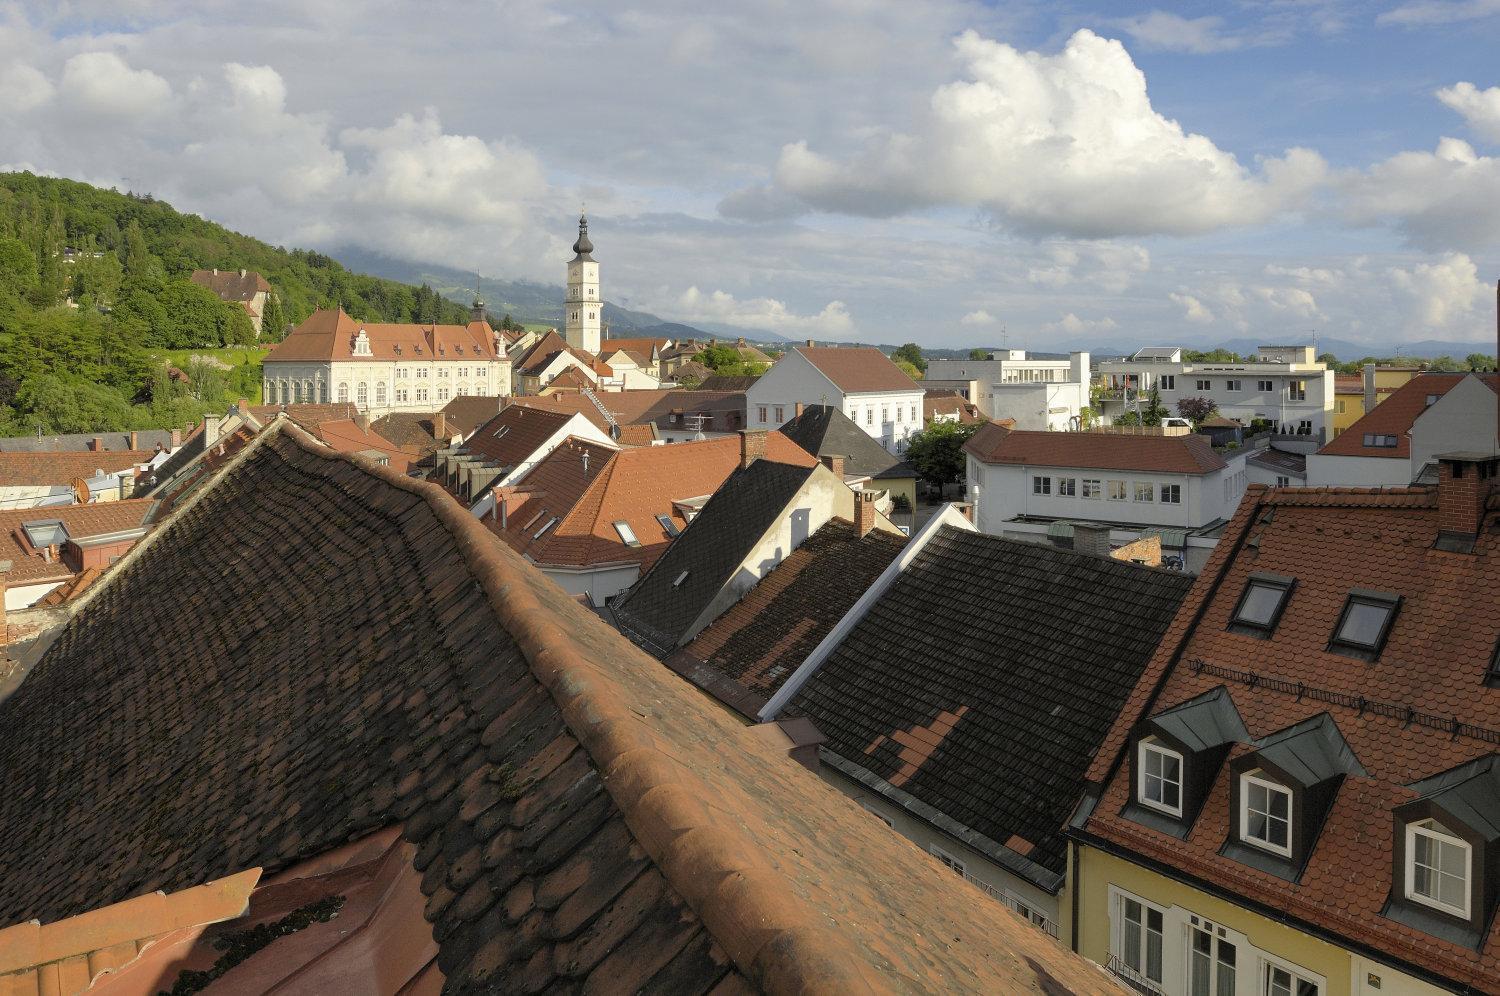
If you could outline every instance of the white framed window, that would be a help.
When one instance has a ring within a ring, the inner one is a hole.
[[[349,387],[347,383],[339,383],[337,390],[337,398],[339,403],[347,403],[349,399]],[[286,401],[285,392],[283,392],[283,401]]]
[[[784,410],[784,406],[775,406],[775,421],[777,425],[784,424],[785,420]]]
[[[1077,488],[1075,478],[1068,477],[1066,478],[1058,478],[1057,485],[1058,489],[1057,492],[1059,496],[1065,496],[1072,497],[1076,496]]]
[[[405,404],[408,400],[408,390],[403,387],[395,389],[395,399],[398,404]]]
[[[1235,996],[1239,947],[1225,928],[1196,916],[1190,916],[1188,926],[1189,934],[1188,957],[1188,993],[1192,996]]]
[[[1288,389],[1288,399],[1292,401],[1306,401],[1306,381],[1297,380],[1289,382]]]
[[[1231,392],[1243,392],[1243,382],[1239,379],[1230,379],[1226,381],[1226,391]]]
[[[1295,969],[1281,964],[1266,962],[1263,991],[1264,996],[1319,996],[1321,989],[1321,982],[1305,976]]]
[[[1162,375],[1160,378],[1160,389],[1170,391],[1175,389],[1175,375]]]
[[[359,408],[363,408],[367,407],[368,399],[368,388],[366,382],[358,382],[356,390],[356,402]]]
[[[882,406],[881,411],[881,424],[884,425],[890,422],[889,411],[889,407]]]
[[[930,844],[928,849],[931,854],[951,870],[961,876],[966,876],[966,866],[963,861],[935,844]]]
[[[1088,479],[1086,478],[1082,480],[1082,497],[1086,499],[1098,499],[1101,495],[1101,481],[1098,479]]]
[[[867,425],[874,425],[874,407],[866,408],[866,418],[865,420]]]
[[[1136,482],[1134,485],[1134,500],[1138,502],[1153,502],[1155,493],[1155,485],[1149,482]]]
[[[1257,381],[1257,390],[1262,393],[1272,393],[1276,391],[1276,387],[1274,381],[1269,379],[1261,379]]]
[[[1454,836],[1433,819],[1406,825],[1406,859],[1405,894],[1408,899],[1465,919],[1471,917],[1471,901],[1472,849],[1468,843]]]
[[[1160,486],[1160,499],[1162,503],[1177,504],[1181,504],[1181,492],[1180,485],[1174,484]]]
[[[1033,476],[1033,493],[1036,495],[1051,495],[1052,478],[1045,476]]]
[[[758,406],[758,422],[764,424],[768,422],[768,410],[767,406]]]
[[[1257,770],[1240,775],[1240,837],[1245,842],[1285,857],[1292,856],[1290,818],[1292,798],[1290,789],[1261,777],[1261,772]]]
[[[376,383],[376,404],[383,407],[386,403],[387,393],[387,385],[383,382]]]
[[[1136,897],[1112,890],[1112,947],[1109,969],[1148,992],[1161,992],[1164,981],[1165,943],[1164,931],[1165,911]]]
[[[1138,798],[1143,805],[1176,816],[1182,816],[1182,782],[1183,760],[1181,754],[1168,748],[1153,740],[1142,740],[1139,745],[1138,768]]]
[[[1128,491],[1126,482],[1122,480],[1110,480],[1108,483],[1108,499],[1114,501],[1122,501],[1127,500],[1128,495]]]
[[[1286,487],[1290,486],[1290,478],[1287,476],[1277,475],[1276,480],[1276,487]]]

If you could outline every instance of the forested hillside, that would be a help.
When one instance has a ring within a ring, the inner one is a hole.
[[[428,288],[352,273],[324,254],[275,247],[174,209],[165,202],[67,180],[0,173],[0,435],[156,427],[182,426],[243,396],[254,397],[259,385],[258,350],[225,351],[224,347],[254,347],[255,334],[245,311],[187,280],[194,268],[246,269],[260,272],[271,284],[275,295],[264,316],[262,341],[278,339],[285,324],[299,322],[318,307],[340,305],[356,318],[371,321],[465,322],[467,311]],[[181,350],[218,349],[213,361],[183,363]],[[176,351],[177,367],[168,366],[168,351]]]

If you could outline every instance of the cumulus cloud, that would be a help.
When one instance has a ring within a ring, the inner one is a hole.
[[[1217,16],[1186,18],[1174,13],[1160,10],[1154,10],[1145,14],[1123,19],[1116,22],[1123,31],[1147,49],[1203,54],[1234,50],[1243,47],[1247,41],[1244,37],[1227,34],[1223,31],[1224,19]]]
[[[17,111],[29,111],[48,101],[56,89],[43,73],[26,63],[16,62],[0,71],[0,106],[9,107]]]
[[[1500,14],[1500,0],[1416,0],[1400,5],[1377,16],[1377,24],[1407,26],[1411,27],[1446,24],[1478,19]]]
[[[1459,82],[1452,86],[1438,90],[1435,94],[1441,102],[1461,115],[1473,131],[1492,142],[1500,143],[1500,86],[1479,90],[1473,83]]]
[[[1451,252],[1435,263],[1423,263],[1410,268],[1391,267],[1387,272],[1395,300],[1408,328],[1431,332],[1446,332],[1473,326],[1478,310],[1488,297],[1489,286],[1479,279],[1476,265],[1466,254]]]
[[[840,337],[853,332],[855,325],[843,301],[832,300],[814,315],[797,315],[782,301],[765,297],[741,300],[726,291],[716,290],[706,293],[693,286],[665,305],[669,312],[688,322],[721,323],[746,328],[781,332],[792,331]]]
[[[1098,288],[1111,293],[1119,293],[1129,288],[1137,278],[1151,269],[1150,253],[1142,246],[1126,243],[1125,242],[1052,242],[1041,249],[1044,260],[1027,267],[1026,278],[1029,283],[1056,289],[1080,285]]]
[[[990,326],[996,324],[998,319],[987,310],[979,309],[966,313],[959,321],[960,325],[973,327],[978,326]]]
[[[1168,295],[1170,300],[1181,307],[1183,319],[1189,323],[1198,324],[1206,324],[1214,322],[1216,318],[1211,309],[1195,296],[1187,294],[1173,292]]]
[[[1113,319],[1107,316],[1099,319],[1084,319],[1069,311],[1056,321],[1047,323],[1041,326],[1042,331],[1052,333],[1072,334],[1105,332],[1117,329],[1118,325]]]
[[[777,185],[816,209],[884,217],[935,204],[977,205],[1020,231],[1092,238],[1154,234],[1187,235],[1258,223],[1299,207],[1324,180],[1327,166],[1316,152],[1294,148],[1250,171],[1204,136],[1190,133],[1152,108],[1144,77],[1122,44],[1081,29],[1057,55],[1025,52],[967,31],[954,44],[971,78],[939,87],[915,132],[881,135],[852,157],[828,157],[801,141],[783,147],[775,172]]]
[[[96,51],[77,54],[65,63],[59,88],[61,103],[66,110],[78,115],[117,124],[126,124],[133,120],[166,112],[173,96],[172,88],[164,78],[149,70],[131,68],[121,56],[111,52]]]
[[[1433,152],[1405,151],[1364,169],[1345,174],[1341,180],[1341,210],[1346,220],[1357,225],[1394,224],[1411,245],[1430,250],[1470,249],[1500,242],[1500,158],[1479,155],[1470,144],[1459,139],[1443,137]]]

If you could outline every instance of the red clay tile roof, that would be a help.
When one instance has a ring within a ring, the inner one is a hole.
[[[285,421],[256,438],[245,457],[92,590],[0,712],[0,839],[27,859],[0,877],[0,924],[54,920],[161,890],[174,893],[242,869],[337,868],[349,842],[395,826],[407,843],[443,978],[423,977],[412,991],[595,989],[672,992],[1115,992],[1105,976],[899,838],[790,758],[774,727],[748,728],[664,670],[502,546],[438,488],[323,448]],[[330,892],[307,876],[284,883],[318,900]],[[237,610],[226,613],[212,593],[234,591]],[[367,967],[389,954],[376,949],[362,957]]]
[[[1141,436],[1100,432],[1052,432],[1028,430],[1007,430],[994,422],[979,429],[964,447],[965,451],[984,463],[1203,475],[1224,468],[1226,463],[1213,449],[1207,438],[1200,435],[1162,436]]]
[[[626,446],[649,446],[660,437],[655,423],[636,423],[619,426],[618,442]]]
[[[878,349],[871,347],[817,347],[799,346],[794,349],[811,362],[842,391],[849,393],[888,392],[902,391],[919,392],[923,389]]]
[[[1106,784],[1085,833],[1294,918],[1458,982],[1491,992],[1500,976],[1500,918],[1495,919],[1478,951],[1434,936],[1382,915],[1392,891],[1392,807],[1415,797],[1409,784],[1496,752],[1500,745],[1500,689],[1486,686],[1485,676],[1500,633],[1500,501],[1492,496],[1473,556],[1433,549],[1438,530],[1437,495],[1428,489],[1270,489],[1253,484],[1090,768],[1090,780]],[[1289,881],[1219,854],[1229,834],[1229,768],[1223,765],[1185,841],[1143,825],[1121,814],[1131,790],[1124,745],[1138,721],[1222,686],[1255,739],[1326,712],[1369,775],[1345,778],[1300,877]],[[1358,660],[1326,650],[1349,592],[1355,588],[1390,592],[1404,598],[1383,649],[1375,661]],[[1252,571],[1296,577],[1296,585],[1274,630],[1267,639],[1229,631],[1230,619]]]
[[[55,485],[67,485],[75,479],[91,479],[100,469],[108,475],[150,462],[156,454],[150,451],[123,451],[13,452],[0,452],[0,487]]]
[[[1468,374],[1462,373],[1426,373],[1413,378],[1391,393],[1375,407],[1319,450],[1320,455],[1373,457],[1406,460],[1410,458],[1410,444],[1409,433],[1415,421],[1426,409],[1428,395],[1443,396]],[[1398,444],[1394,447],[1368,447],[1363,444],[1365,434],[1394,435]],[[1500,373],[1478,375],[1494,390],[1500,393]]]
[[[310,432],[320,423],[332,420],[353,419],[358,415],[358,408],[350,402],[336,403],[298,403],[258,405],[248,407],[251,415],[264,427],[282,413]]]
[[[9,586],[70,577],[75,572],[58,558],[49,562],[27,539],[22,528],[25,523],[53,520],[62,521],[71,538],[83,538],[137,529],[144,525],[156,502],[148,499],[128,499],[116,501],[0,511],[0,560],[12,561],[11,569],[2,576]]]
[[[960,424],[969,424],[987,421],[977,407],[955,392],[927,390],[924,397],[924,422],[931,422],[939,415],[955,417]],[[1004,420],[1014,425],[1013,420]]]
[[[703,431],[711,433],[736,432],[745,427],[745,396],[743,390],[648,389],[650,390],[594,391],[594,398],[605,407],[621,427],[652,421],[661,429],[682,429],[684,424],[677,418],[678,414],[708,416]],[[557,411],[580,412],[602,429],[609,430],[609,424],[599,406],[586,396],[576,393],[516,399],[516,403]]]
[[[339,452],[359,453],[375,450],[387,455],[391,469],[404,474],[409,468],[412,456],[367,426],[362,426],[355,420],[330,420],[319,423],[313,431],[317,438]]]
[[[707,440],[612,451],[597,445],[569,439],[516,484],[516,494],[507,507],[507,527],[501,530],[498,522],[486,520],[512,548],[545,566],[579,567],[637,563],[644,573],[671,542],[655,516],[669,515],[680,531],[687,523],[673,502],[713,494],[740,462],[740,440],[734,436]],[[813,466],[815,459],[778,432],[767,434],[766,458],[798,466]],[[627,521],[641,545],[628,547],[613,526],[615,521]],[[538,539],[537,532],[555,516],[560,520]],[[587,472],[582,458],[588,456]]]
[[[247,303],[258,293],[270,293],[272,288],[262,275],[254,271],[197,269],[190,276],[191,282],[210,289],[223,300]]]
[[[1357,394],[1362,394],[1364,389],[1364,379],[1362,375],[1353,375],[1335,374],[1335,385],[1336,393]]]
[[[496,350],[494,333],[487,323],[471,322],[467,325],[382,324],[356,321],[340,309],[319,309],[298,326],[264,358],[264,363],[360,359],[353,353],[353,344],[360,330],[367,332],[372,359],[416,361],[473,359],[478,360],[504,359],[504,352]]]
[[[469,396],[459,396],[454,398],[443,407],[442,411],[447,418],[449,430],[467,436],[495,415],[508,403],[507,399],[499,397]]]
[[[596,384],[578,366],[569,366],[545,385],[543,389],[550,392],[555,391],[592,389]]]
[[[744,597],[680,650],[666,658],[665,664],[750,718],[765,704],[905,547],[905,538],[875,529],[861,538],[850,521],[834,518],[819,529],[754,586]]]
[[[174,510],[191,494],[212,478],[215,473],[235,456],[256,435],[248,424],[240,426],[227,436],[223,436],[205,452],[200,449],[180,466],[165,465],[157,471],[158,487],[150,492],[150,497],[161,503],[156,517],[162,518]]]
[[[606,355],[616,350],[624,350],[641,353],[649,357],[653,350],[661,350],[666,349],[672,340],[668,338],[638,337],[624,338],[616,338],[612,337],[601,341],[601,353]]]
[[[448,436],[439,442],[435,435],[434,413],[406,412],[393,412],[372,421],[370,425],[372,430],[400,449],[419,457],[427,455],[448,444]]]
[[[572,419],[572,414],[536,408],[524,402],[510,406],[484,423],[465,443],[467,453],[485,458],[507,468],[515,467],[533,455],[546,440],[565,426]]]

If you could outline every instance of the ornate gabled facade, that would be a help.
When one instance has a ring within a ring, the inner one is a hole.
[[[499,333],[490,326],[478,302],[468,325],[380,324],[358,322],[339,309],[315,311],[264,359],[264,399],[269,403],[350,403],[376,417],[395,411],[434,411],[460,396],[500,397],[511,394],[511,362]]]

